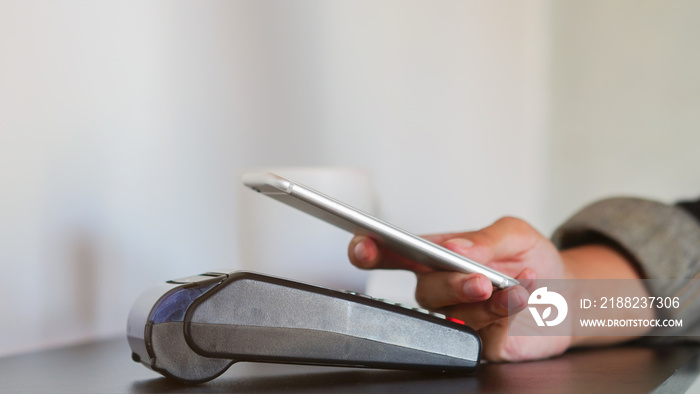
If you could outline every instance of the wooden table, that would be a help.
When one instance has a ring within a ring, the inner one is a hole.
[[[700,357],[700,347],[691,346],[653,347],[629,346],[572,351],[558,358],[540,361],[507,364],[483,364],[473,375],[465,375],[345,368],[247,363],[234,364],[225,374],[208,383],[190,386],[172,382],[139,364],[132,361],[126,340],[119,338],[0,359],[0,392],[15,393],[138,393],[204,392],[208,393],[229,392],[319,392],[435,393],[459,392],[508,393],[537,393],[648,392],[656,390],[660,392],[683,392],[696,378]]]

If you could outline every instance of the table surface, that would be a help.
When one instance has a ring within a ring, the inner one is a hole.
[[[700,357],[700,347],[692,346],[648,347],[631,346],[578,350],[553,359],[532,362],[484,364],[474,374],[466,375],[347,368],[248,363],[235,363],[226,373],[214,380],[200,385],[184,385],[170,381],[132,360],[126,339],[113,339],[0,359],[0,392],[23,393],[107,393],[230,392],[382,392],[419,393],[432,392],[539,393],[624,392],[683,392],[696,378]]]

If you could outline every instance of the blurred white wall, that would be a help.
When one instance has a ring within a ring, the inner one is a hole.
[[[241,156],[246,148],[240,137],[249,134],[244,114],[246,101],[237,86],[244,84],[247,64],[236,60],[245,56],[247,41],[227,28],[213,4],[202,8],[195,3],[3,1],[0,7],[0,260],[3,269],[0,290],[3,331],[0,352],[4,353],[123,331],[125,314],[135,296],[158,277],[197,272],[208,266],[236,260],[236,251],[229,246],[236,235],[234,209],[230,202],[234,187],[231,174],[245,159]],[[231,12],[230,26],[248,26],[246,16]]]
[[[133,298],[153,283],[214,268],[238,266],[236,195],[240,187],[236,174],[250,166],[335,165],[366,167],[373,172],[384,218],[417,232],[478,228],[507,213],[539,220],[543,181],[545,26],[541,2],[534,7],[504,2],[333,1],[65,2],[4,0],[0,5],[0,260],[3,269],[0,285],[0,313],[4,321],[0,355],[123,332]]]
[[[552,4],[548,2],[462,1],[181,1],[161,2],[0,1],[0,267],[0,314],[3,318],[0,355],[125,332],[126,315],[135,297],[152,283],[220,267],[238,267],[237,176],[244,168],[260,166],[360,166],[372,170],[384,218],[417,233],[479,228],[506,214],[524,217],[546,233],[587,199],[611,192],[646,192],[661,188],[665,198],[694,191],[689,181],[670,184],[664,175],[696,157],[692,144],[676,143],[697,137],[690,130],[697,125],[697,77],[690,72],[696,68],[697,7],[688,2],[660,11],[651,3],[637,12],[634,3]],[[643,138],[647,150],[616,156],[630,138]],[[630,74],[627,65],[639,60],[656,61]],[[606,40],[621,25],[627,30],[614,43]],[[642,43],[666,36],[650,48]],[[654,176],[640,177],[638,167]],[[697,174],[691,163],[686,174]]]
[[[700,193],[700,61],[700,2],[689,0],[657,1],[596,0],[572,2],[551,2],[552,74],[551,81],[550,166],[551,192],[547,223],[553,224],[588,202],[609,195],[631,195],[648,197],[667,202],[697,198]]]

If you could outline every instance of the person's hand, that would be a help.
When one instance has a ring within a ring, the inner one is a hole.
[[[379,246],[370,238],[363,236],[354,236],[347,250],[350,260],[355,266],[365,269],[404,269],[413,271],[417,276],[416,299],[421,306],[461,320],[477,331],[482,339],[484,358],[493,361],[515,361],[544,358],[563,353],[572,343],[572,336],[508,336],[508,315],[522,311],[527,305],[529,294],[526,283],[536,278],[566,278],[570,277],[560,254],[552,243],[524,221],[513,218],[502,218],[490,226],[478,231],[425,236],[425,238],[457,253],[519,280],[523,285],[514,286],[504,290],[495,291],[490,281],[483,275],[433,270],[401,256],[392,251]]]

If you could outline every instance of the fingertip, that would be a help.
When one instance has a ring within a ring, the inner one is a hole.
[[[363,241],[366,237],[362,236],[354,236],[348,245],[348,249],[347,251],[348,257],[352,264],[357,266],[359,262],[358,253],[358,245],[361,245]]]
[[[473,302],[486,300],[491,296],[493,288],[491,282],[484,276],[480,274],[476,274],[463,282],[461,291],[466,300]]]
[[[353,251],[354,251],[355,257],[359,262],[366,262],[367,260],[367,250],[364,244],[364,241],[363,241],[356,243],[356,244]]]
[[[520,283],[521,286],[525,288],[528,293],[533,291],[536,284],[537,276],[536,272],[531,268],[525,268],[516,278]]]
[[[537,279],[537,276],[536,271],[529,267],[522,270],[520,274],[519,273],[516,279],[521,280],[533,280]]]
[[[501,291],[495,298],[498,310],[506,315],[511,315],[520,311],[526,307],[529,295],[529,292],[521,285],[517,285]]]
[[[358,267],[363,268],[371,268],[378,255],[378,251],[375,243],[367,237],[361,236],[356,236],[352,241],[350,249],[351,250],[350,257],[351,262]]]

